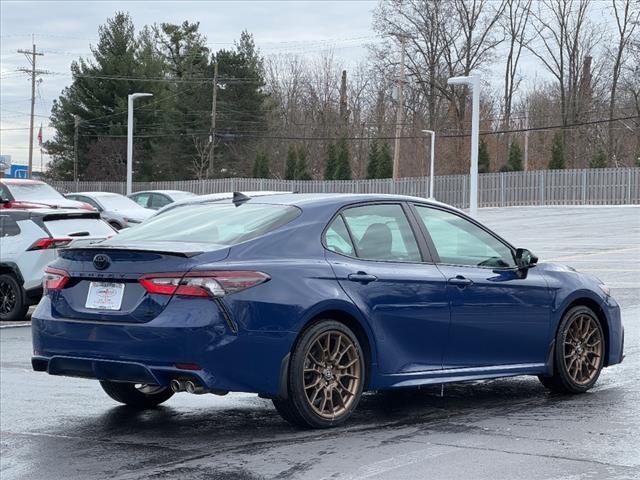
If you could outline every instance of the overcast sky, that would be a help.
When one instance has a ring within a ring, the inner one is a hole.
[[[29,67],[28,60],[16,49],[32,49],[31,35],[35,34],[37,49],[46,55],[37,58],[37,67],[56,73],[42,77],[38,90],[36,105],[36,126],[43,124],[44,142],[54,133],[47,125],[52,102],[71,81],[69,67],[72,60],[90,53],[89,46],[97,44],[97,28],[117,11],[129,11],[137,29],[149,24],[165,22],[180,23],[185,20],[200,22],[200,31],[206,36],[212,50],[231,46],[244,28],[254,35],[257,44],[263,53],[293,53],[305,55],[314,55],[332,47],[336,56],[350,63],[367,54],[364,44],[374,40],[371,22],[376,1],[246,1],[222,2],[200,1],[104,1],[100,2],[80,1],[65,1],[22,2],[1,0],[0,7],[1,56],[0,85],[0,154],[11,155],[13,164],[26,164],[28,157],[28,147],[30,99],[30,81],[26,74],[16,73],[17,68]],[[36,148],[34,155],[34,169],[39,169],[40,155]]]
[[[330,49],[346,66],[367,57],[366,44],[379,41],[372,28],[372,14],[377,2],[369,0],[349,1],[204,1],[14,1],[0,0],[0,153],[12,155],[12,163],[25,164],[28,158],[30,91],[29,76],[15,70],[29,66],[27,59],[16,49],[31,49],[33,33],[38,50],[46,55],[37,58],[37,67],[53,73],[43,76],[37,90],[36,111],[36,126],[43,125],[44,141],[52,137],[53,129],[47,127],[52,102],[71,81],[69,70],[71,61],[90,54],[90,45],[96,45],[98,27],[117,11],[129,11],[138,30],[145,25],[164,22],[180,23],[185,20],[200,22],[200,31],[205,35],[212,51],[231,46],[244,28],[252,33],[263,54],[290,53],[312,58]],[[525,90],[550,77],[531,53],[523,51],[520,66]],[[591,5],[591,19],[610,31],[615,25],[610,13],[610,2],[596,1]],[[504,67],[501,62],[506,45],[501,45],[496,53],[497,62],[488,67],[482,76],[494,88],[500,88]],[[37,147],[34,156],[34,168],[39,170],[40,156]]]

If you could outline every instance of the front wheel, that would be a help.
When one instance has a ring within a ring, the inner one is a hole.
[[[153,385],[126,383],[106,381],[99,381],[102,388],[110,397],[118,402],[134,407],[143,409],[152,408],[164,402],[173,396],[173,392],[170,388],[157,385]]]
[[[342,424],[349,418],[359,402],[364,386],[365,369],[363,352],[355,334],[344,324],[331,320],[322,320],[307,329],[300,338],[292,354],[288,378],[288,399],[273,399],[274,406],[284,419],[296,425],[315,428],[326,428]]]
[[[564,316],[560,324],[556,338],[554,357],[554,372],[552,376],[539,376],[540,381],[543,385],[553,391],[561,393],[582,393],[590,389],[598,379],[604,363],[605,341],[602,327],[596,314],[586,306],[578,306],[569,310]]]

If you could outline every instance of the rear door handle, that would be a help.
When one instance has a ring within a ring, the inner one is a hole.
[[[377,277],[374,275],[367,274],[364,272],[359,272],[357,273],[353,273],[348,275],[348,279],[351,281],[357,282],[366,283],[372,282],[377,280]]]
[[[457,275],[456,277],[450,278],[449,277],[448,281],[451,285],[455,285],[461,288],[463,288],[472,284],[473,284],[473,281],[461,275]]]

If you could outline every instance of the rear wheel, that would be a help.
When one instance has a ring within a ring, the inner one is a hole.
[[[23,290],[14,275],[8,273],[0,275],[0,321],[13,321],[25,319],[29,306],[25,304],[25,298]]]
[[[110,397],[118,402],[137,408],[152,408],[164,402],[173,396],[173,391],[167,387],[156,385],[125,383],[106,381],[100,381],[102,388]]]
[[[362,350],[355,334],[343,324],[332,320],[323,320],[313,325],[303,333],[292,354],[288,379],[288,399],[273,399],[274,406],[286,421],[303,427],[326,428],[342,424],[349,418],[359,402],[364,384],[364,358]]]
[[[554,372],[552,376],[540,376],[539,379],[544,386],[559,393],[581,393],[590,389],[596,382],[603,367],[605,347],[605,340],[602,327],[596,314],[586,306],[578,306],[569,310],[563,317],[556,338],[554,357]]]

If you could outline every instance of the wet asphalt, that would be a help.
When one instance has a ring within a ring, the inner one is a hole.
[[[224,397],[178,394],[158,409],[142,412],[119,406],[104,394],[96,381],[56,377],[30,371],[30,327],[0,328],[0,479],[23,479],[248,479],[278,478],[289,479],[566,479],[640,479],[640,207],[522,207],[505,209],[482,209],[480,219],[518,246],[530,248],[544,261],[557,261],[594,274],[609,284],[622,309],[626,335],[626,358],[623,364],[604,370],[594,390],[579,396],[561,396],[548,393],[533,377],[522,377],[392,392],[365,394],[352,420],[345,427],[326,431],[306,431],[287,425],[277,414],[269,401],[245,394],[230,394]]]

